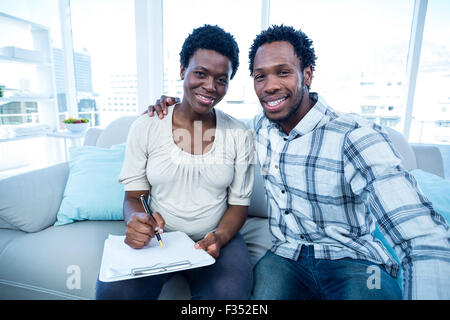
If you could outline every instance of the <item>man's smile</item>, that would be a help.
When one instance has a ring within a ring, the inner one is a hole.
[[[285,101],[287,100],[289,96],[285,96],[283,97],[279,97],[267,99],[265,99],[262,101],[265,109],[270,112],[276,112],[280,110],[284,107]]]

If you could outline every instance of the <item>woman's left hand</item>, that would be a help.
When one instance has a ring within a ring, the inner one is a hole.
[[[222,243],[220,237],[215,232],[211,232],[206,235],[203,239],[197,242],[194,246],[197,249],[203,249],[209,254],[216,259],[219,257],[220,251],[221,246],[222,248]]]

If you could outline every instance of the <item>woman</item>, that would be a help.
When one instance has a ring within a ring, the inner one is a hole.
[[[239,49],[233,37],[218,26],[206,25],[194,30],[184,42],[180,55],[181,68],[180,75],[183,82],[184,95],[181,103],[172,108],[163,120],[143,115],[132,124],[128,135],[126,156],[119,180],[125,187],[124,218],[127,226],[125,242],[131,247],[137,249],[146,245],[154,235],[154,230],[165,231],[183,231],[196,241],[195,247],[204,250],[217,260],[210,266],[182,271],[190,286],[192,297],[196,299],[245,299],[249,298],[252,282],[252,272],[246,244],[238,232],[245,220],[253,185],[253,150],[252,139],[241,123],[214,107],[226,94],[229,82],[237,72]],[[163,285],[174,273],[106,283],[97,281],[96,299],[156,299],[159,295]],[[155,220],[145,214],[139,198],[141,194],[148,195],[151,189],[151,207]]]

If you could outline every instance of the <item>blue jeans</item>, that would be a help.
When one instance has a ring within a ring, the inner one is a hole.
[[[251,298],[255,300],[303,300],[316,299],[339,300],[396,300],[402,298],[401,291],[395,279],[389,275],[383,267],[368,261],[348,258],[333,260],[314,258],[314,249],[312,245],[307,246],[303,245],[298,261],[291,260],[277,255],[268,250],[254,268],[254,286]]]
[[[189,284],[192,296],[192,299],[208,299],[237,300],[248,299],[251,293],[252,279],[252,269],[246,244],[242,236],[238,233],[235,237],[226,244],[220,251],[220,256],[213,265],[178,272],[185,277]],[[127,299],[134,300],[153,300],[158,298],[163,286],[175,273],[161,274],[163,275],[145,277],[120,281],[110,282],[103,282],[97,279],[97,283],[95,295],[95,299],[102,300],[123,300]]]

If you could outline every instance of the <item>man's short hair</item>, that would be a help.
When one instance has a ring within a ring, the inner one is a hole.
[[[214,26],[205,24],[201,27],[194,29],[190,35],[185,40],[180,53],[180,62],[184,69],[188,67],[190,59],[198,49],[202,49],[213,50],[221,54],[229,59],[232,65],[232,73],[230,78],[232,79],[237,71],[239,64],[239,49],[237,44],[233,35],[225,31],[217,25]]]
[[[277,25],[273,25],[257,35],[249,51],[249,59],[250,63],[249,67],[251,77],[253,74],[254,60],[257,51],[259,47],[267,43],[270,43],[278,41],[288,41],[293,47],[295,53],[300,60],[301,71],[302,70],[311,65],[313,70],[315,69],[315,62],[317,58],[313,46],[313,42],[300,30],[295,30],[292,26]]]

